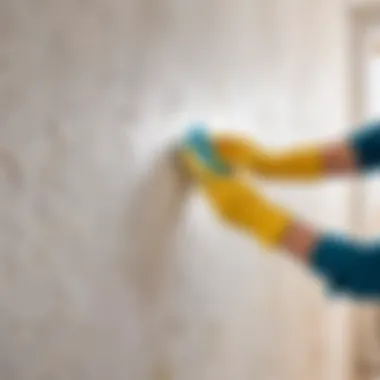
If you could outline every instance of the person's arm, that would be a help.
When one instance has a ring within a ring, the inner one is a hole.
[[[325,280],[329,284],[330,288],[341,294],[346,294],[352,297],[360,299],[380,299],[380,241],[364,242],[340,234],[324,233],[319,232],[312,227],[307,226],[304,222],[293,221],[284,235],[279,245],[294,257],[300,260]]]
[[[362,243],[331,234],[321,233],[272,201],[264,195],[243,177],[225,172],[213,163],[214,157],[210,152],[206,136],[197,136],[197,138],[186,140],[180,156],[184,165],[193,178],[220,219],[232,226],[254,237],[262,245],[263,250],[272,251],[280,248],[286,251],[324,276],[333,287],[351,295],[365,297],[376,297],[380,300],[380,243]],[[373,150],[375,156],[377,151]]]
[[[380,121],[365,124],[356,132],[339,142],[307,146],[298,146],[291,149],[279,150],[269,149],[243,137],[231,134],[216,135],[211,138],[214,146],[220,157],[232,167],[238,167],[247,169],[259,175],[269,179],[292,180],[313,180],[365,171],[380,166]]]

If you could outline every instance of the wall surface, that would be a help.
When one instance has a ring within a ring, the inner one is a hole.
[[[280,145],[338,134],[344,129],[344,39],[343,5],[337,0],[249,0],[135,0],[1,0],[0,5],[0,311],[0,378],[8,380],[76,379],[181,380],[260,380],[279,379],[283,380],[345,378],[345,309],[327,304],[319,282],[294,263],[274,255],[263,255],[254,242],[218,224],[198,195],[186,194],[186,183],[177,170],[168,149],[188,121],[202,119],[225,128],[243,130],[268,144]],[[308,188],[276,186],[267,190],[302,215],[326,227],[346,227],[345,186],[333,184],[322,188]]]

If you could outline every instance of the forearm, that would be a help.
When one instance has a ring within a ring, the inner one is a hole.
[[[314,227],[310,226],[304,222],[299,221],[295,219],[289,224],[287,229],[285,230],[281,239],[279,243],[279,247],[297,259],[305,263],[309,262],[309,257],[312,251],[321,235]]]
[[[334,143],[326,145],[321,147],[322,171],[322,177],[335,177],[354,173],[358,171],[357,162],[357,157],[356,153],[352,147],[346,142],[339,143]]]

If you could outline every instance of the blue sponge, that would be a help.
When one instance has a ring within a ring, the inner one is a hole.
[[[196,155],[201,162],[211,171],[218,174],[223,175],[228,175],[231,171],[228,165],[220,158],[212,145],[211,141],[210,136],[207,132],[207,126],[202,123],[197,123],[190,125],[189,130],[186,135],[183,141],[183,148],[189,150]]]

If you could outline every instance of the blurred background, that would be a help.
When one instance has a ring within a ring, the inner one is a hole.
[[[297,142],[323,141],[343,136],[366,120],[380,114],[380,1],[335,0],[0,0],[0,378],[6,380],[195,380],[374,380],[380,377],[380,318],[376,307],[330,296],[319,279],[283,255],[263,253],[255,242],[219,224],[199,195],[190,193],[169,151],[192,120],[204,120],[214,129],[244,132],[269,146],[289,146]],[[380,231],[380,180],[375,177],[366,180],[332,181],[323,185],[263,184],[275,199],[319,226],[372,237]]]

